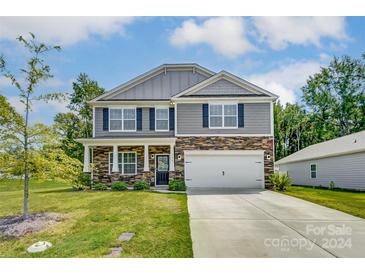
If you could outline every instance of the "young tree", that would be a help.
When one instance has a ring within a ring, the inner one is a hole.
[[[84,73],[80,73],[77,79],[73,84],[73,91],[70,96],[70,102],[68,106],[69,109],[74,112],[79,116],[83,123],[83,128],[81,129],[82,133],[82,137],[89,138],[92,134],[92,109],[88,102],[94,98],[101,95],[105,93],[104,89],[100,87],[96,81],[92,80]]]
[[[21,162],[23,163],[24,187],[24,196],[23,217],[26,218],[29,216],[28,200],[29,192],[29,174],[30,170],[29,151],[30,141],[40,133],[35,130],[30,132],[29,119],[29,114],[31,110],[32,102],[35,100],[48,100],[61,98],[62,94],[49,94],[38,96],[34,95],[36,89],[40,82],[53,77],[50,71],[50,67],[45,62],[43,58],[46,54],[53,50],[60,50],[60,46],[52,46],[41,43],[35,39],[35,35],[31,33],[29,40],[20,35],[17,39],[28,51],[30,56],[24,68],[21,68],[19,75],[14,74],[8,69],[3,55],[0,56],[0,70],[6,78],[10,79],[11,83],[15,86],[19,93],[20,102],[24,104],[24,123],[17,134],[14,134],[14,138],[21,144],[22,150],[22,155]]]

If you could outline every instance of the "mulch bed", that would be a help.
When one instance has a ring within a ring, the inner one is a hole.
[[[50,212],[50,213],[44,212],[46,213],[39,213],[31,214],[26,220],[21,216],[11,216],[0,218],[0,238],[9,238],[20,237],[30,233],[38,232],[46,229],[61,222],[64,218],[63,214]]]

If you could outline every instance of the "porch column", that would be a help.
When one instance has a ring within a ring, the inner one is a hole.
[[[170,171],[175,171],[174,158],[174,145],[172,144],[170,144],[170,158],[169,156],[170,160]]]
[[[149,171],[149,147],[146,143],[144,146],[144,169],[145,173],[147,171]]]
[[[90,156],[89,147],[88,145],[84,145],[84,159],[83,172],[87,173],[91,171],[89,171],[90,160]]]
[[[118,163],[118,147],[117,145],[113,145],[113,163],[112,172],[119,172]]]

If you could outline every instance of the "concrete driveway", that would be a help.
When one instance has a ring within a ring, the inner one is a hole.
[[[299,199],[267,190],[236,190],[188,189],[188,208],[190,216],[190,225],[193,244],[194,257],[327,257],[365,257],[365,220],[348,214]]]

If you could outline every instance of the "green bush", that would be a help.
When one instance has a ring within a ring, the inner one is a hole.
[[[291,181],[290,177],[286,174],[272,173],[274,174],[270,175],[269,180],[272,185],[274,190],[281,191],[285,191],[291,185]]]
[[[331,181],[328,187],[330,190],[334,190],[336,187],[335,183],[332,181]]]
[[[96,190],[100,191],[104,191],[108,189],[107,185],[102,183],[97,183],[93,185],[93,189]]]
[[[134,190],[140,190],[149,189],[149,184],[142,180],[140,181],[136,181],[133,185]]]
[[[111,185],[111,189],[114,191],[123,191],[128,189],[127,187],[127,183],[121,181],[119,182],[115,182]]]
[[[182,180],[173,180],[169,181],[169,190],[174,191],[185,191],[186,189],[185,182]]]
[[[72,188],[75,190],[86,190],[91,188],[91,179],[89,174],[81,173],[77,176],[79,177],[72,181]]]

